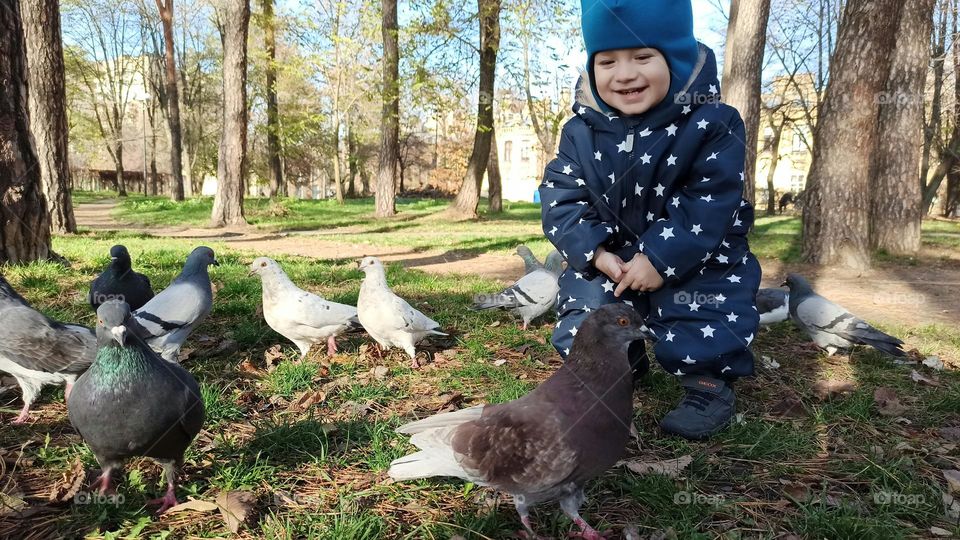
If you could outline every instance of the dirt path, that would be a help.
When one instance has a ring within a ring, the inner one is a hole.
[[[862,273],[796,264],[785,264],[775,259],[765,259],[761,261],[764,272],[763,286],[777,286],[788,271],[800,272],[810,278],[819,292],[867,320],[910,325],[933,323],[960,325],[960,266],[954,261],[933,261],[912,266],[886,263]],[[136,227],[118,222],[110,215],[115,206],[115,201],[108,200],[78,205],[75,212],[78,226],[99,230],[133,229],[157,236],[221,242],[235,249],[261,255],[296,255],[322,259],[358,259],[369,254],[387,261],[401,262],[404,266],[441,274],[475,274],[508,282],[523,274],[522,260],[515,256],[484,253],[480,254],[440,250],[423,251],[403,246],[381,246],[329,240],[329,233],[322,236],[310,232],[282,233],[263,232],[251,227],[220,229],[185,227]]]

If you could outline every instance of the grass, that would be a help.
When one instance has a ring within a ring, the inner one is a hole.
[[[549,344],[549,320],[523,331],[504,313],[468,311],[472,295],[499,289],[500,283],[478,277],[432,275],[390,264],[387,276],[395,290],[442,323],[451,335],[426,347],[432,360],[415,372],[399,350],[379,360],[362,333],[340,339],[341,354],[328,359],[320,346],[302,363],[294,346],[272,331],[257,313],[261,285],[245,269],[252,256],[212,243],[222,264],[211,272],[217,290],[213,312],[186,344],[193,351],[184,364],[199,380],[209,420],[187,455],[177,496],[213,500],[222,490],[243,489],[256,494],[258,520],[242,529],[240,538],[505,538],[521,527],[509,498],[495,498],[490,491],[452,479],[393,483],[384,474],[391,461],[413,449],[394,429],[403,422],[455,406],[502,402],[521,396],[556,370],[560,360]],[[924,355],[937,354],[949,363],[936,388],[919,385],[908,376],[913,368],[932,376],[924,367],[896,365],[873,351],[858,350],[851,356],[827,357],[812,350],[788,322],[757,334],[755,355],[778,359],[781,369],[759,368],[755,377],[738,382],[738,408],[743,417],[709,442],[690,442],[663,436],[656,423],[682,395],[675,379],[656,367],[638,385],[634,420],[640,438],[629,443],[626,458],[652,462],[690,455],[694,461],[676,478],[614,468],[589,485],[583,517],[622,538],[628,528],[643,537],[672,528],[678,538],[773,538],[793,534],[806,538],[890,538],[927,536],[932,525],[960,534],[957,524],[947,521],[939,497],[945,486],[940,470],[958,468],[957,444],[939,437],[939,428],[960,425],[960,328],[945,325],[887,326]],[[97,468],[92,454],[69,424],[60,389],[47,389],[36,402],[34,423],[0,429],[0,490],[22,498],[37,512],[19,520],[0,508],[0,537],[209,538],[230,536],[218,515],[184,512],[153,518],[143,501],[161,495],[160,468],[148,459],[133,460],[119,480],[120,504],[47,504],[48,496],[79,460],[88,471]],[[1,269],[14,286],[50,317],[91,325],[95,319],[84,299],[87,284],[107,261],[106,252],[117,241],[128,246],[137,266],[160,290],[176,275],[190,247],[181,241],[123,232],[57,237],[53,247],[72,262],[69,268],[46,263]],[[361,275],[347,262],[278,257],[294,282],[337,301],[356,302]],[[755,249],[781,253],[795,243],[796,219],[760,219]],[[541,534],[562,538],[573,526],[554,504],[534,508],[533,519]],[[892,387],[908,408],[900,421],[879,414],[872,400],[875,388]],[[816,382],[830,378],[850,379],[856,385],[850,394],[823,399],[816,395]],[[772,414],[787,394],[793,394],[806,410],[797,419]],[[0,417],[6,422],[20,407],[17,391],[0,396]],[[522,205],[500,220],[527,228],[534,222]],[[369,211],[360,205],[340,216],[325,216],[309,202],[309,210],[330,223]],[[283,356],[275,367],[266,364],[265,351],[281,343]],[[306,393],[316,393],[316,402],[305,410],[294,405]],[[233,353],[215,353],[226,337],[237,342]],[[491,227],[463,224],[480,238]]]

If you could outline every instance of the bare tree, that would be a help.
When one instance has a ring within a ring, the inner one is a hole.
[[[223,49],[223,125],[219,152],[217,189],[212,212],[211,225],[215,227],[244,224],[243,200],[246,169],[247,120],[246,86],[248,25],[250,16],[249,0],[221,0],[219,6],[219,16],[222,23]]]
[[[71,184],[68,157],[68,131],[65,107],[66,103],[63,51],[60,24],[59,0],[31,0],[22,5],[23,26],[28,60],[30,125],[40,163],[41,186],[47,205],[52,231],[59,233],[77,233],[70,191]]]
[[[281,159],[281,151],[278,98],[277,94],[276,33],[276,23],[274,13],[274,0],[261,0],[262,17],[261,18],[266,56],[265,76],[266,84],[267,140],[267,158],[269,166],[271,196],[285,196],[286,192]]]
[[[173,182],[171,193],[172,201],[184,201],[184,193],[182,159],[182,136],[180,114],[180,108],[173,27],[174,11],[174,0],[155,0],[159,12],[163,30],[164,54],[164,76],[166,100],[166,109],[170,140],[170,149],[171,171]]]
[[[40,164],[31,140],[27,107],[28,83],[26,69],[26,48],[21,26],[19,0],[0,0],[0,73],[0,80],[5,81],[0,87],[0,219],[4,225],[0,229],[0,263],[23,263],[51,257],[49,216],[41,188]]]
[[[382,0],[383,77],[382,102],[382,124],[380,140],[380,153],[378,171],[375,187],[375,217],[388,217],[396,214],[395,197],[397,170],[400,155],[399,140],[399,59],[397,0]]]
[[[869,267],[869,181],[871,157],[876,148],[876,131],[878,119],[876,100],[886,83],[895,42],[897,24],[903,5],[899,0],[849,0],[843,15],[836,49],[830,68],[830,77],[815,134],[816,143],[805,195],[803,218],[803,255],[808,262],[820,264],[838,264],[854,268]]]
[[[488,208],[491,213],[501,213],[503,208],[502,199],[502,179],[499,164],[498,149],[496,137],[496,129],[494,128],[491,132],[490,154],[487,166],[487,174],[489,186],[488,201]]]
[[[923,150],[923,123],[924,91],[929,57],[935,0],[905,0],[896,35],[896,47],[892,55],[898,60],[892,64],[884,93],[880,94],[880,101],[877,148],[871,188],[871,204],[870,243],[872,248],[896,254],[916,254],[920,248],[922,212],[921,208],[922,196],[918,176]]]
[[[476,219],[482,181],[489,157],[493,126],[493,114],[496,62],[500,39],[500,0],[478,0],[478,16],[480,27],[480,77],[478,97],[477,125],[472,153],[458,194],[450,208],[451,213],[458,218]]]
[[[738,109],[745,123],[746,155],[744,182],[744,197],[753,203],[755,195],[755,181],[754,176],[760,116],[761,75],[766,39],[766,31],[770,8],[770,0],[732,0],[727,32],[727,38],[724,59],[723,90],[724,101]]]

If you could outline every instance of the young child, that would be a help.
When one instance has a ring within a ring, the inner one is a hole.
[[[709,437],[727,424],[736,409],[732,381],[753,374],[754,360],[749,347],[759,326],[755,302],[761,274],[757,260],[749,251],[746,235],[753,222],[753,209],[742,197],[745,154],[744,127],[737,110],[721,103],[714,52],[694,39],[691,0],[582,0],[582,25],[588,57],[587,71],[574,107],[575,116],[564,125],[557,157],[548,165],[540,189],[543,231],[569,263],[559,282],[558,322],[552,336],[552,343],[565,358],[580,324],[590,311],[610,302],[624,301],[639,310],[658,339],[653,349],[657,360],[666,371],[680,377],[686,397],[660,421],[662,430],[695,440]],[[647,365],[642,346],[631,350],[636,376],[646,371]]]

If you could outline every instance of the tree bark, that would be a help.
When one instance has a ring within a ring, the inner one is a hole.
[[[26,68],[26,48],[22,31],[19,0],[0,0],[0,63],[0,125],[0,263],[18,264],[48,258],[52,255],[50,240],[50,220],[41,187],[40,164],[31,140],[28,110],[28,76]]]
[[[496,62],[500,39],[500,20],[501,0],[478,0],[480,31],[480,75],[478,101],[477,124],[473,147],[467,170],[459,191],[450,209],[452,216],[461,219],[476,219],[483,176],[489,159],[491,138],[494,124],[493,112]]]
[[[375,216],[379,218],[396,215],[395,196],[397,172],[399,156],[399,62],[397,0],[382,0],[382,37],[384,46],[383,69],[383,79],[380,150],[377,179],[375,185]]]
[[[174,0],[155,0],[162,24],[165,53],[165,71],[164,75],[167,103],[167,118],[170,137],[170,149],[171,171],[173,186],[171,197],[174,201],[184,201],[184,190],[182,166],[182,136],[180,116],[179,93],[177,84],[176,61],[173,30]]]
[[[744,122],[746,143],[746,157],[744,173],[744,197],[752,203],[755,198],[755,173],[761,103],[761,76],[766,40],[766,31],[770,8],[770,0],[732,0],[728,25],[724,61],[723,84],[722,93],[724,101],[738,110]]]
[[[941,132],[942,120],[942,101],[944,78],[944,66],[946,58],[946,44],[948,4],[949,0],[941,0],[942,7],[936,35],[931,36],[931,46],[930,61],[932,65],[933,91],[930,122],[924,126],[924,142],[921,166],[920,179],[922,188],[925,190],[931,165],[931,157],[934,141],[939,140],[943,136]]]
[[[815,134],[816,143],[807,184],[803,214],[803,256],[806,261],[818,264],[836,264],[857,269],[867,268],[870,264],[869,235],[869,188],[871,157],[876,149],[878,115],[876,101],[887,80],[896,36],[897,25],[903,5],[900,0],[849,0],[844,11],[831,67],[830,77]]]
[[[262,12],[262,21],[267,61],[265,72],[266,84],[267,146],[267,155],[269,168],[271,196],[286,196],[285,186],[282,167],[278,100],[276,82],[277,77],[275,24],[274,9],[274,0],[261,0]]]
[[[68,127],[65,109],[66,102],[63,55],[59,9],[59,0],[31,0],[22,5],[23,27],[27,52],[29,83],[29,104],[31,128],[40,162],[41,187],[46,200],[52,231],[58,233],[77,233],[70,190],[71,185],[68,158]]]
[[[491,132],[490,154],[488,160],[487,173],[489,188],[488,210],[492,213],[501,213],[503,208],[502,201],[502,181],[500,172],[495,127]]]
[[[767,203],[766,214],[771,216],[776,214],[776,211],[778,202],[776,196],[774,181],[776,168],[779,161],[779,148],[785,126],[785,122],[782,121],[774,126],[771,120],[771,127],[773,134],[769,149],[771,153],[770,162],[767,173],[766,183],[767,189]]]
[[[879,109],[878,140],[872,185],[869,191],[871,195],[871,214],[870,233],[871,247],[893,254],[913,255],[919,252],[921,241],[922,202],[921,183],[918,178],[923,152],[924,93],[929,55],[935,0],[905,0],[896,35],[896,46],[892,56],[898,60],[892,64]]]
[[[246,169],[247,121],[246,84],[247,58],[247,40],[250,11],[248,0],[222,0],[220,4],[223,14],[223,128],[219,150],[217,190],[212,212],[211,225],[215,227],[245,224],[243,204]]]

